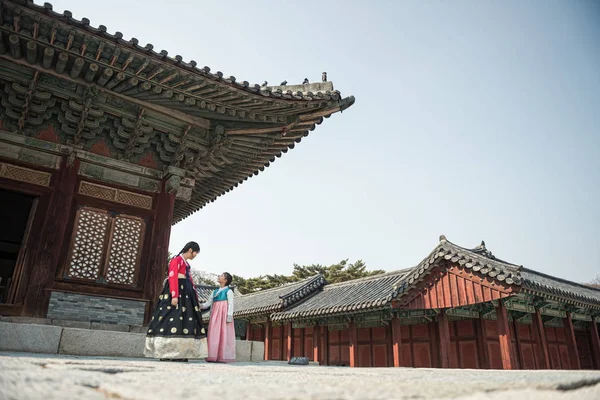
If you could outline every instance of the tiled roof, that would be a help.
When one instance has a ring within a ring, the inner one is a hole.
[[[299,318],[316,317],[326,315],[346,314],[385,308],[389,308],[392,297],[393,286],[410,270],[400,270],[365,278],[358,279],[341,283],[327,285],[315,295],[287,310],[272,315],[272,320],[289,320]]]
[[[246,317],[263,314],[270,314],[290,306],[308,297],[317,291],[327,283],[323,276],[319,274],[301,281],[289,284],[276,288],[243,295],[237,298],[235,304],[234,317]]]
[[[523,288],[527,291],[552,300],[563,300],[582,305],[592,305],[600,307],[600,290],[583,285],[547,275],[539,272],[528,269],[524,269],[520,272],[523,278]]]
[[[88,18],[74,19],[71,11],[66,10],[61,13],[53,11],[53,5],[47,2],[42,5],[38,5],[31,1],[12,1],[16,3],[20,3],[27,8],[69,25],[75,28],[81,29],[93,35],[107,40],[141,54],[154,60],[198,75],[218,83],[227,85],[253,94],[276,99],[329,101],[330,100],[340,100],[340,91],[330,91],[310,93],[286,91],[281,90],[277,87],[262,87],[258,84],[251,84],[246,81],[239,82],[234,76],[226,77],[219,71],[212,73],[209,67],[198,68],[195,60],[184,61],[182,56],[169,57],[167,50],[155,51],[153,44],[139,45],[139,40],[135,38],[124,40],[122,32],[109,33],[106,26],[102,25],[95,27],[91,25]]]
[[[421,281],[428,275],[432,268],[436,266],[439,262],[446,260],[460,265],[477,273],[511,285],[520,285],[522,281],[521,272],[521,267],[496,258],[485,246],[485,242],[473,249],[466,249],[450,242],[442,234],[439,245],[428,256],[409,272],[403,280],[394,289],[394,297],[398,297],[402,295]]]

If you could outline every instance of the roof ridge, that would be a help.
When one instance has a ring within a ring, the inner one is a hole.
[[[399,269],[401,270],[388,271],[380,274],[359,278],[354,279],[341,282],[330,283],[323,288],[332,288],[347,285],[345,284],[350,284],[358,282],[364,282],[372,280],[384,278],[388,276],[395,275],[408,272],[415,267],[409,267],[411,268]]]
[[[487,260],[493,261],[510,266],[519,268],[523,268],[523,265],[514,264],[496,257],[488,250],[488,252],[495,258],[491,258],[479,253],[476,251],[478,248],[482,248],[487,251],[487,249],[483,240],[481,245],[473,249],[470,249],[459,245],[448,240],[444,237],[444,239],[439,242],[438,247],[443,246],[445,243],[455,247],[473,254],[478,257],[483,258]]]
[[[524,271],[536,274],[548,278],[552,280],[561,281],[561,282],[570,284],[583,288],[598,292],[600,293],[600,288],[591,287],[581,283],[572,281],[562,278],[554,276],[528,268],[523,268],[523,272]]]
[[[286,283],[279,286],[274,287],[267,289],[260,290],[245,294],[241,296],[248,297],[253,295],[257,295],[263,293],[267,293],[276,290],[284,288],[287,286],[295,285],[312,280],[322,274],[317,274],[317,275],[302,279],[302,280],[291,282]],[[295,289],[292,293],[296,291]]]

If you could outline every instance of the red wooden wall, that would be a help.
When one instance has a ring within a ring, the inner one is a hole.
[[[592,338],[590,330],[575,330],[575,336],[580,360],[580,364],[582,369],[593,369],[596,367],[594,362],[593,351],[591,340]]]
[[[545,326],[551,365],[551,369],[572,369],[567,340],[567,335],[565,327],[551,327]]]
[[[486,368],[503,369],[499,338],[498,321],[481,319],[482,318],[449,322],[449,367],[475,369]],[[329,331],[326,327],[293,328],[292,339],[292,355],[297,356],[305,356],[314,361],[316,337],[319,343],[317,352],[321,365],[350,366],[350,329]],[[427,368],[441,366],[439,325],[436,321],[428,324],[408,325],[400,326],[401,341],[400,350],[401,355],[400,366],[404,367]],[[511,339],[511,364],[513,369],[545,369],[543,346],[536,324],[525,324],[514,320],[509,322],[508,327]],[[392,344],[392,330],[391,326],[368,328],[357,328],[357,367],[390,367],[394,366]],[[544,326],[544,333],[547,343],[550,365],[551,369],[575,369],[574,356],[569,344],[566,327],[552,327]],[[575,330],[575,335],[581,367],[586,370],[600,367],[600,343],[600,339],[593,343],[593,331],[590,324],[589,330]],[[272,328],[272,336],[270,342],[271,360],[288,360],[288,333],[291,326],[287,325]],[[253,340],[264,340],[264,328],[256,326],[252,328]]]
[[[328,361],[327,365],[342,365],[349,366],[350,361],[349,346],[349,330],[339,330],[329,331],[328,336]]]
[[[406,325],[401,327],[401,335],[402,339],[401,352],[402,355],[401,366],[405,367],[426,368],[437,367],[438,363],[437,348],[436,344],[437,340],[436,329],[437,323],[428,323],[430,324]]]
[[[477,344],[478,336],[475,320],[463,320],[461,321],[450,322],[450,337],[451,343],[450,350],[451,354],[450,359],[450,368],[468,368],[473,369],[482,368],[482,363],[480,360],[481,355]]]
[[[358,367],[387,367],[392,365],[393,361],[391,355],[391,330],[387,327],[377,327],[373,328],[359,328],[357,336],[358,342]]]

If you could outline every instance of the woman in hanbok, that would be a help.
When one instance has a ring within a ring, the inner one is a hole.
[[[233,318],[234,308],[234,302],[233,291],[229,288],[233,277],[226,272],[218,277],[220,288],[215,290],[207,301],[200,306],[203,309],[211,308],[208,330],[208,353],[207,362],[214,362],[225,363],[235,361],[235,346],[236,342]]]
[[[200,251],[199,245],[195,242],[188,242],[179,254],[170,261],[167,279],[148,328],[144,352],[146,357],[158,358],[162,361],[179,361],[186,362],[190,359],[200,359],[207,357],[207,347],[206,330],[203,324],[200,306],[190,272],[190,266],[187,260],[193,260]]]

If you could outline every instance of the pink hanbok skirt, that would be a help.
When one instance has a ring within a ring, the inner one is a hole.
[[[235,361],[235,346],[236,344],[234,322],[227,323],[228,301],[215,301],[212,305],[207,337],[208,351],[208,356],[205,361],[212,362],[231,362]]]

